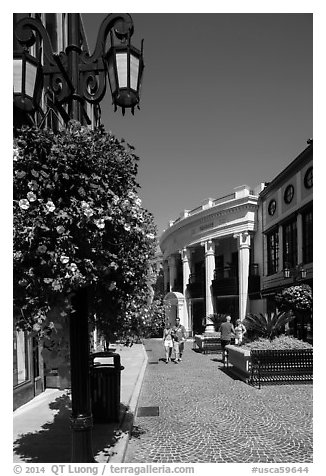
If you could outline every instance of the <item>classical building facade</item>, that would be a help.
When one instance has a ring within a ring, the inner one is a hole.
[[[200,333],[209,321],[209,316],[215,313],[219,314],[228,313],[235,319],[239,316],[243,320],[247,312],[259,309],[260,293],[260,269],[262,265],[262,251],[256,237],[259,194],[265,185],[261,183],[254,191],[245,185],[238,187],[229,195],[215,199],[210,198],[200,206],[192,210],[187,210],[165,230],[160,239],[160,245],[163,255],[164,281],[167,293],[166,302],[170,303],[172,321],[178,315],[190,335]]]
[[[266,312],[275,310],[274,294],[298,281],[312,283],[312,140],[306,149],[284,170],[268,184],[264,183],[252,190],[246,185],[238,187],[229,195],[215,199],[210,198],[193,210],[185,210],[180,217],[171,222],[160,238],[160,245],[163,255],[164,283],[166,294],[165,300],[171,322],[178,315],[190,335],[202,332],[208,326],[210,314],[230,314],[233,320],[239,317],[242,321],[248,312]]]

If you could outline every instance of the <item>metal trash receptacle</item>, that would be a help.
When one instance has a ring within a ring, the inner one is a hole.
[[[115,422],[119,421],[120,413],[121,383],[121,372],[124,368],[120,363],[120,355],[113,352],[98,352],[91,355],[91,389],[92,411],[94,422]]]

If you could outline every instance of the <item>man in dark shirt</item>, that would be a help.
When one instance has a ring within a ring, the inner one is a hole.
[[[174,349],[175,353],[175,358],[174,362],[177,363],[182,361],[182,356],[184,348],[184,343],[186,340],[186,330],[184,326],[180,324],[180,319],[176,317],[176,324],[172,329],[172,334],[174,343],[173,344]]]
[[[234,326],[231,322],[231,318],[232,317],[228,316],[226,318],[226,322],[223,322],[220,327],[219,331],[221,334],[221,339],[222,355],[223,361],[225,364],[226,356],[225,346],[231,343],[231,339],[235,334]]]

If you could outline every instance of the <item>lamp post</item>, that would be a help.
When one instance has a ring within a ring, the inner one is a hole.
[[[121,106],[123,115],[128,107],[134,113],[135,106],[139,106],[141,83],[144,66],[143,59],[143,41],[140,51],[129,43],[134,30],[132,18],[129,14],[110,14],[103,20],[98,33],[95,49],[92,55],[82,49],[79,41],[80,23],[79,14],[68,14],[68,45],[64,51],[58,54],[53,52],[51,40],[47,31],[39,19],[30,17],[24,17],[15,25],[15,34],[18,41],[25,50],[35,44],[36,40],[41,41],[43,61],[38,63],[39,74],[29,74],[29,89],[31,94],[28,113],[35,110],[39,101],[35,96],[39,93],[40,89],[31,84],[41,77],[44,82],[44,92],[50,91],[54,97],[55,105],[66,123],[71,119],[80,120],[82,116],[86,116],[85,103],[99,104],[106,92],[107,76],[110,85],[114,107]],[[16,80],[15,103],[20,108],[19,100],[24,94],[23,88],[19,88]],[[19,73],[19,56],[17,51],[14,64],[14,78],[23,77]],[[109,51],[105,51],[107,38],[110,33],[111,45]]]
[[[288,279],[292,278],[294,284],[295,283],[300,282],[306,279],[307,273],[306,269],[304,267],[303,262],[291,268],[289,264],[285,262],[285,268],[283,269],[283,273],[284,279]],[[306,332],[304,326],[304,319],[305,317],[303,312],[300,312],[296,317],[293,323],[295,335],[297,334],[298,330],[298,325],[299,323],[299,337],[301,338],[305,337]],[[297,322],[298,318],[298,324]]]
[[[42,89],[46,92],[51,92],[54,105],[66,124],[70,119],[79,120],[83,117],[90,123],[85,107],[86,103],[99,104],[105,94],[108,75],[115,111],[119,105],[123,114],[128,107],[133,114],[135,107],[139,105],[141,80],[144,66],[142,53],[129,43],[134,30],[132,18],[129,14],[110,14],[103,20],[98,33],[95,49],[92,55],[81,49],[79,40],[80,24],[79,14],[68,14],[68,45],[63,53],[54,53],[49,35],[40,20],[25,16],[17,23],[14,31],[18,41],[23,48],[22,52],[14,57],[14,106],[28,114],[35,112],[39,106]],[[72,439],[71,461],[81,463],[94,462],[92,447],[92,429],[93,423],[91,411],[89,370],[89,347],[87,290],[76,291],[73,301],[75,312],[71,315],[70,324],[71,391],[72,397],[72,413],[71,417]],[[34,45],[37,40],[41,46],[43,61],[37,60],[29,55],[28,48]],[[105,52],[106,40],[110,33],[111,47],[109,51]],[[117,39],[120,43],[116,44]]]
[[[285,267],[283,270],[283,275],[285,279],[293,278],[294,282],[305,279],[306,277],[306,270],[303,265],[304,264],[300,264],[293,268],[289,268],[291,267],[286,263]]]

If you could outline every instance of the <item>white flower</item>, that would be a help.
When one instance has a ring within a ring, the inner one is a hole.
[[[18,147],[14,147],[13,150],[13,160],[16,161],[17,161],[20,156],[19,152],[19,148]]]
[[[27,197],[30,202],[34,202],[37,198],[35,194],[32,192],[28,192],[27,195]]]
[[[64,227],[60,225],[61,226],[57,226],[56,229],[57,233],[62,234],[65,232],[65,228]]]
[[[109,289],[111,291],[116,288],[116,282],[112,281],[110,284]]]
[[[70,266],[70,270],[74,272],[77,271],[77,265],[75,263],[71,263]]]
[[[83,212],[85,216],[89,217],[93,215],[94,213],[92,209],[90,208],[85,208]]]
[[[36,190],[38,189],[38,185],[36,181],[34,180],[30,180],[32,181],[28,182],[28,187],[32,190]]]
[[[19,201],[19,205],[21,209],[26,210],[29,208],[29,201],[26,199],[22,199]]]
[[[135,204],[139,206],[141,206],[142,200],[139,198],[138,197],[135,201]]]
[[[147,236],[146,237],[150,239],[155,239],[155,235],[153,233],[149,233],[145,235]]]
[[[54,204],[51,200],[48,200],[47,204],[46,202],[46,207],[49,212],[53,212],[55,209],[56,208]]]
[[[131,227],[129,224],[125,223],[124,225],[124,229],[127,231],[130,231]]]
[[[61,290],[61,286],[59,282],[57,281],[53,281],[52,286],[53,290]]]
[[[67,264],[69,261],[69,257],[65,255],[63,255],[60,257],[60,261],[64,264]]]
[[[104,229],[105,227],[105,223],[104,219],[97,219],[99,220],[95,220],[95,222],[96,226],[100,229]]]
[[[38,252],[41,253],[45,253],[47,249],[48,248],[44,245],[40,245],[37,249]]]

